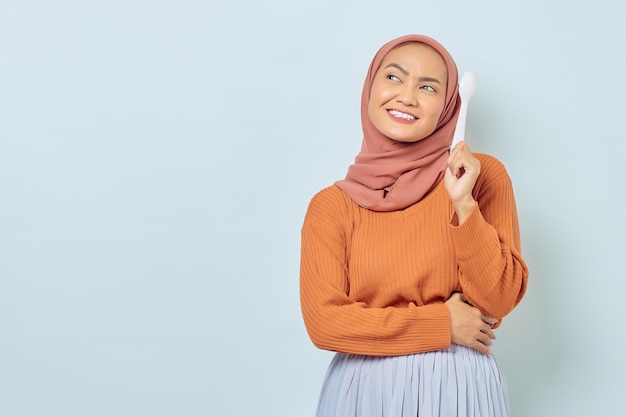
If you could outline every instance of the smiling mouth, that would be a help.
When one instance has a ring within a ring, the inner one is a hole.
[[[394,117],[410,121],[415,120],[416,120],[416,117],[410,114],[401,112],[397,110],[393,109],[387,111]]]

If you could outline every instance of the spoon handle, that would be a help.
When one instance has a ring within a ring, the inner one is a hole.
[[[468,105],[470,100],[474,94],[476,89],[476,80],[473,72],[468,71],[463,74],[459,83],[459,95],[461,102],[456,127],[454,133],[452,144],[450,149],[452,150],[460,141],[465,140],[465,134]]]
[[[453,140],[449,150],[451,150],[461,141],[464,139],[467,114],[468,103],[462,99],[456,126],[454,133]]]

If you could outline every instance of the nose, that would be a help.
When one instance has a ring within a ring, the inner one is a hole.
[[[411,83],[405,83],[401,88],[399,92],[397,97],[397,101],[405,105],[410,106],[417,106],[417,98],[413,87],[409,85]]]

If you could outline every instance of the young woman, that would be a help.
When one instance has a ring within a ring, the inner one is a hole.
[[[525,291],[528,272],[520,253],[519,227],[511,181],[502,164],[491,156],[472,153],[465,141],[450,149],[460,105],[457,67],[443,45],[428,37],[410,34],[383,45],[374,58],[366,78],[361,101],[361,114],[364,137],[361,150],[344,179],[319,192],[311,201],[302,228],[301,270],[301,305],[306,328],[315,346],[337,352],[331,363],[323,385],[317,412],[318,417],[481,416],[509,416],[508,398],[503,376],[490,349],[499,321],[519,303]]]

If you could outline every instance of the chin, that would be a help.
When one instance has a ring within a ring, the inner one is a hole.
[[[411,138],[393,137],[389,136],[390,139],[396,142],[403,143],[415,143],[425,138]]]

